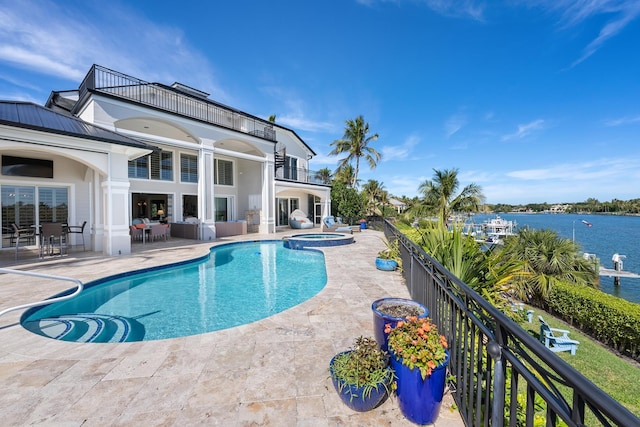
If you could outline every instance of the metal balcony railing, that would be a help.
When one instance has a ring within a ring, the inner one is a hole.
[[[279,180],[323,185],[330,185],[330,179],[324,176],[317,171],[313,171],[302,168],[295,168],[283,166],[275,169],[275,178]]]
[[[272,123],[249,115],[214,102],[202,97],[188,94],[178,89],[156,83],[150,83],[94,64],[79,87],[79,96],[80,102],[76,103],[78,109],[83,103],[84,98],[92,92],[100,93],[134,102],[175,114],[258,137],[272,142],[276,142],[276,133]]]
[[[562,425],[561,421],[570,426],[596,425],[629,427],[640,426],[640,419],[600,389],[467,285],[458,279],[418,246],[403,235],[390,222],[384,221],[384,229],[387,239],[399,239],[404,278],[411,297],[428,308],[430,317],[447,339],[450,352],[449,370],[456,380],[453,395],[465,425],[502,427],[508,413],[510,426],[535,426],[541,421],[534,416],[546,418],[546,426]]]

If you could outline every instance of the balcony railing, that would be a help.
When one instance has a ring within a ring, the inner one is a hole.
[[[322,185],[330,185],[330,179],[317,171],[313,171],[300,168],[295,168],[283,166],[276,169],[275,172],[275,178],[279,180],[302,183],[306,183]]]
[[[192,95],[170,87],[155,83],[150,83],[94,64],[81,84],[79,90],[79,97],[81,101],[91,92],[96,92],[124,99],[182,116],[258,137],[272,142],[276,142],[276,134],[272,123],[243,113],[198,96]],[[84,103],[78,101],[78,108]]]
[[[385,220],[384,229],[387,239],[399,239],[404,278],[412,299],[427,305],[430,316],[448,340],[450,351],[449,369],[455,377],[453,396],[466,426],[486,426],[499,427],[505,425],[505,414],[511,414],[509,426],[533,426],[535,414],[546,417],[546,426],[556,426],[560,419],[569,426],[584,426],[586,418],[593,425],[616,426],[640,426],[640,420],[624,407],[597,387],[521,327],[457,278]]]

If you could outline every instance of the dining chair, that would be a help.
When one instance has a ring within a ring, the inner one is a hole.
[[[70,234],[79,234],[82,236],[83,250],[84,251],[86,251],[85,245],[84,232],[85,227],[88,221],[84,221],[81,226],[67,226],[67,232]]]
[[[153,241],[162,238],[166,240],[167,237],[166,232],[166,226],[163,224],[152,224],[150,228],[150,240]]]
[[[49,255],[55,255],[54,247],[58,246],[60,255],[63,255],[63,249],[67,249],[68,253],[67,234],[65,229],[61,223],[42,223],[41,239],[41,245],[44,245]]]
[[[132,225],[130,227],[130,234],[132,241],[139,240],[141,241],[143,238],[144,229],[142,228],[134,227],[136,226]]]
[[[28,244],[34,242],[36,237],[36,229],[31,227],[27,228],[20,228],[16,223],[12,223],[12,227],[14,231],[15,251],[15,258],[17,261],[19,252],[20,241],[26,242]]]

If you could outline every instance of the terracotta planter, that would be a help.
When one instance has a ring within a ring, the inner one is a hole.
[[[386,324],[390,324],[391,328],[395,328],[398,322],[405,319],[407,315],[413,315],[412,310],[423,310],[422,314],[418,314],[417,317],[424,318],[428,316],[429,311],[424,305],[410,299],[398,298],[384,298],[376,300],[372,304],[373,320],[374,336],[378,344],[382,350],[387,351],[388,347],[387,343],[388,335],[385,331]],[[407,314],[403,314],[399,316],[390,315],[379,309],[385,305],[385,304],[409,307],[412,311],[407,311]]]

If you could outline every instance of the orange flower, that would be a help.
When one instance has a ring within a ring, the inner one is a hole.
[[[442,345],[444,348],[448,348],[448,343],[446,339],[447,338],[442,335],[440,337],[440,341]]]

